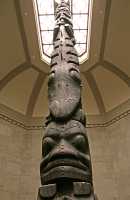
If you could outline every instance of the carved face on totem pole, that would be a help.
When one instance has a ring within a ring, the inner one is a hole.
[[[46,129],[42,144],[42,151],[43,159],[41,165],[41,174],[43,171],[43,182],[47,183],[49,182],[53,182],[53,180],[63,178],[68,178],[72,179],[85,181],[89,181],[89,177],[91,176],[90,171],[90,165],[89,148],[88,141],[85,134],[85,128],[80,122],[72,120],[65,124],[58,124],[54,122],[50,123]]]
[[[43,159],[41,163],[40,171],[41,177],[41,181],[42,185],[46,185],[45,187],[46,189],[50,187],[50,189],[55,197],[58,198],[57,195],[65,193],[69,198],[73,196],[73,197],[85,195],[90,195],[92,189],[91,184],[91,163],[90,158],[88,141],[84,131],[86,131],[84,127],[81,123],[77,121],[72,120],[66,123],[58,124],[55,122],[51,122],[46,128],[42,143],[42,153]],[[46,192],[41,189],[43,197]]]

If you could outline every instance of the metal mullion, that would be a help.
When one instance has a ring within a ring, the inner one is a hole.
[[[91,13],[89,13],[90,9],[90,0],[89,0],[88,9],[88,17],[87,26],[87,30],[89,25],[89,21],[90,19],[89,20],[90,16],[89,14]]]
[[[51,58],[51,56],[49,56],[46,52],[45,54],[44,48],[44,44],[42,42],[42,48],[45,55],[49,58]],[[49,46],[50,46],[50,45],[49,44]],[[51,46],[52,46],[52,45],[51,44]]]
[[[73,0],[71,0],[71,8],[72,20],[73,18]]]
[[[78,45],[82,44],[86,44],[87,43],[79,42],[75,44],[80,44]]]
[[[54,14],[50,14],[52,13],[48,14],[38,14],[38,16],[54,16]]]
[[[75,31],[88,31],[88,29],[72,29]]]
[[[75,31],[88,31],[88,29],[72,29]],[[39,30],[45,32],[45,31],[49,31],[53,32],[55,30],[50,29],[46,30],[42,29]]]
[[[42,38],[41,29],[41,25],[40,21],[39,14],[38,2],[36,1],[37,12],[38,16],[38,21],[40,34],[40,38],[41,44],[39,45],[42,45],[42,49],[44,53],[44,49],[42,44]]]
[[[42,45],[51,45],[52,47],[53,43],[42,43]],[[78,42],[75,44],[86,44],[86,42]]]
[[[53,43],[42,43],[42,45],[53,45]],[[76,42],[76,44],[86,44],[86,42]]]
[[[42,45],[47,45],[52,46],[54,44],[52,43],[42,43]]]
[[[73,13],[73,15],[89,15],[89,13]]]
[[[51,46],[54,44],[52,43],[42,43],[42,45],[46,45]],[[85,44],[86,46],[86,42],[76,42],[76,44]]]
[[[51,29],[46,30],[44,29],[40,29],[40,31],[46,32],[44,31],[48,32],[47,31],[51,32],[55,31]]]

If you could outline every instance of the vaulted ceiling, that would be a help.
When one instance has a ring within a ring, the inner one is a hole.
[[[47,114],[48,110],[47,91],[47,75],[50,67],[42,61],[40,57],[34,13],[33,4],[33,0],[5,0],[0,2],[0,25],[1,23],[0,32],[0,112],[3,108],[8,113],[17,113],[26,118],[32,118],[34,119],[39,118]],[[80,66],[82,80],[83,82],[82,97],[85,111],[91,115],[100,115],[108,112],[130,99],[130,26],[129,22],[130,16],[130,0],[94,0],[93,3],[92,26],[91,34],[90,53],[89,58],[85,63]]]

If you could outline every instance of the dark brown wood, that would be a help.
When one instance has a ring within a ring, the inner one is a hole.
[[[53,36],[54,48],[51,60],[51,67],[48,80],[48,97],[50,114],[47,118],[46,125],[42,142],[42,159],[40,167],[41,185],[38,195],[38,200],[51,199],[72,199],[93,200],[95,199],[94,195],[92,177],[92,170],[88,140],[85,126],[86,120],[85,115],[82,109],[81,98],[81,81],[80,76],[78,56],[74,46],[75,44],[75,40],[73,30],[73,26],[70,13],[69,4],[62,0],[60,4],[55,3],[55,11],[56,25],[54,29],[54,38]]]

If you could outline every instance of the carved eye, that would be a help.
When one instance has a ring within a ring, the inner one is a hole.
[[[47,137],[43,140],[42,145],[42,155],[45,156],[53,149],[56,143],[55,142],[52,138],[48,137]]]
[[[51,71],[48,77],[48,85],[52,85],[54,81],[55,75],[55,70],[54,69],[52,70]]]
[[[52,77],[56,76],[55,75],[55,70],[51,70],[50,74],[48,74]]]
[[[79,82],[81,82],[80,77],[80,75],[78,69],[77,69],[73,67],[69,70],[71,77],[74,77],[72,78]]]
[[[86,152],[88,147],[87,148],[87,143],[85,137],[82,135],[78,135],[74,137],[71,143],[73,144],[75,148],[84,153]]]

